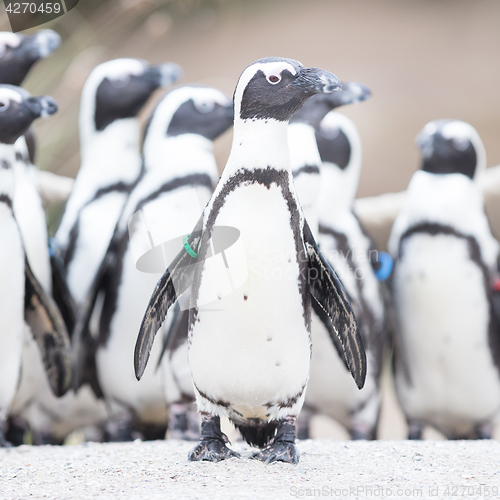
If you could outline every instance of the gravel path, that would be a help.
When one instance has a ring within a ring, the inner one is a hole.
[[[495,441],[424,441],[420,442],[394,441],[363,442],[312,440],[299,442],[301,457],[299,466],[277,463],[268,465],[248,459],[251,448],[238,442],[232,447],[241,453],[243,458],[217,463],[191,463],[185,458],[193,443],[168,441],[103,444],[91,443],[75,446],[53,447],[49,446],[37,447],[24,446],[0,451],[0,496],[1,500],[32,498],[64,499],[68,498],[157,499],[177,498],[210,499],[318,498],[373,498],[382,497],[405,498],[433,496],[439,498],[500,498],[500,444]]]

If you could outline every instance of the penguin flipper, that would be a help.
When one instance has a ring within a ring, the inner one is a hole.
[[[52,294],[62,316],[70,338],[72,337],[72,333],[75,325],[76,313],[77,308],[69,289],[65,277],[65,272],[63,263],[58,251],[53,242],[49,245],[50,253],[50,259],[52,278]]]
[[[33,338],[37,344],[41,354],[44,367],[47,374],[51,389],[56,396],[60,397],[66,393],[71,385],[71,368],[70,345],[69,337],[62,317],[55,303],[45,292],[34,275],[26,258],[25,263],[25,302],[24,313],[25,321],[29,325]]]
[[[174,308],[173,314],[174,314],[168,330],[164,333],[162,349],[157,365],[157,371],[165,354],[175,349],[183,339],[187,339],[187,332],[185,327],[188,318],[189,310],[182,311],[178,302],[176,302]]]
[[[359,389],[363,388],[366,377],[366,354],[356,318],[346,293],[341,282],[332,268],[321,253],[306,221],[303,232],[305,244],[309,260],[309,280],[310,292],[314,299],[330,320],[326,325],[334,344],[338,349],[334,335],[338,340],[342,348],[343,357],[350,372]]]
[[[169,309],[191,284],[197,258],[190,255],[184,247],[174,259],[156,285],[141,323],[134,354],[134,367],[137,380],[141,379],[147,364],[156,334],[162,325]],[[202,229],[203,215],[188,239],[189,248],[196,254],[202,238]]]
[[[115,232],[104,258],[92,282],[84,302],[78,310],[75,320],[75,324],[72,339],[73,369],[73,388],[76,392],[84,383],[89,383],[94,393],[97,398],[103,398],[104,395],[98,381],[97,371],[95,359],[95,354],[97,347],[97,343],[90,331],[90,323],[99,292],[105,288],[106,279],[114,272],[113,262],[116,262],[115,256],[116,244],[118,240],[117,236],[117,232]]]

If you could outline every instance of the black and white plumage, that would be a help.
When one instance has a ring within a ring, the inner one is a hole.
[[[202,416],[202,439],[189,456],[190,460],[221,460],[236,455],[226,445],[227,439],[220,430],[219,416],[227,415],[249,443],[264,449],[253,456],[267,462],[280,460],[297,463],[298,456],[295,446],[295,420],[303,403],[309,374],[311,294],[327,312],[347,352],[353,376],[363,385],[364,353],[354,315],[340,282],[321,254],[305,220],[296,195],[290,168],[287,134],[288,120],[312,95],[337,90],[341,84],[333,74],[314,68],[306,68],[296,61],[282,58],[264,58],[250,65],[241,75],[234,94],[234,137],[230,156],[215,191],[187,242],[198,256],[194,257],[184,250],[175,258],[157,285],[145,314],[136,345],[135,366],[138,378],[143,374],[155,336],[170,306],[192,284],[189,324],[189,359],[198,408]],[[240,243],[235,250],[217,248],[216,231],[221,226],[237,228]],[[234,289],[232,283],[245,283]],[[271,252],[274,258],[264,258]]]
[[[378,261],[378,253],[372,241],[353,212],[353,204],[357,189],[361,168],[362,154],[361,141],[355,125],[345,115],[332,111],[326,115],[316,130],[316,139],[322,160],[321,175],[321,188],[317,203],[318,217],[318,242],[323,253],[339,276],[352,302],[360,327],[367,356],[367,374],[365,386],[360,391],[354,386],[338,352],[334,350],[324,323],[314,316],[312,326],[313,351],[310,380],[305,406],[313,411],[328,415],[342,424],[355,439],[375,439],[381,399],[379,380],[388,328],[388,314],[386,310],[385,290],[377,278],[373,264]]]
[[[51,294],[52,289],[51,268],[48,247],[48,237],[46,216],[37,182],[38,170],[33,164],[35,145],[33,134],[29,128],[15,143],[16,155],[14,166],[15,179],[14,214],[22,236],[24,248],[31,270],[45,292]],[[41,30],[32,35],[24,35],[5,32],[0,32],[0,83],[7,83],[20,86],[36,61],[50,55],[60,44],[60,36],[52,30]],[[38,395],[47,394],[49,399],[55,398],[50,388],[39,353],[39,350],[29,331],[25,329],[23,343],[22,374],[18,391],[11,407],[11,413],[29,422],[35,443],[38,439],[36,423],[31,417],[33,411],[32,406],[37,404]]]
[[[355,82],[342,82],[342,91],[329,94],[320,94],[313,97],[293,116],[289,123],[288,134],[292,173],[299,199],[310,227],[316,239],[318,232],[318,215],[317,204],[322,182],[321,177],[321,159],[316,142],[316,131],[319,127],[321,121],[330,111],[344,105],[359,102],[369,98],[372,94],[367,87]]]
[[[141,160],[139,150],[140,131],[137,114],[155,90],[162,85],[170,83],[180,76],[180,68],[176,65],[149,66],[145,61],[134,59],[118,59],[103,63],[95,68],[87,79],[82,92],[79,121],[80,135],[81,166],[55,238],[53,257],[54,296],[60,308],[66,311],[70,326],[74,321],[72,306],[64,289],[65,284],[77,306],[81,306],[103,259],[126,200],[141,171]],[[106,411],[103,401],[95,397],[101,393],[95,378],[93,343],[84,354],[88,371],[82,385],[71,391],[64,398],[51,402],[52,415],[64,433],[88,425],[100,425],[106,420]]]
[[[139,150],[140,133],[137,115],[154,91],[161,86],[171,84],[180,77],[181,69],[173,63],[150,67],[145,61],[134,59],[117,59],[100,64],[94,69],[86,81],[82,93],[79,122],[80,132],[81,166],[55,238],[64,262],[67,284],[78,307],[83,303],[107,249],[126,200],[141,171],[141,160]]]
[[[32,97],[25,90],[9,85],[0,85],[0,230],[3,240],[0,250],[0,280],[2,284],[0,295],[0,384],[0,444],[5,444],[3,429],[17,389],[21,367],[23,336],[25,321],[37,346],[39,355],[44,366],[51,389],[56,396],[61,396],[69,389],[71,381],[71,368],[68,336],[63,320],[54,304],[34,275],[26,258],[22,236],[14,214],[15,179],[14,166],[16,159],[15,142],[27,129],[36,118],[53,114],[57,108],[54,100],[48,96]]]
[[[449,438],[491,437],[492,427],[498,416],[500,408],[500,356],[499,325],[492,301],[493,282],[498,278],[497,264],[499,245],[492,235],[484,212],[482,195],[477,183],[486,165],[486,154],[479,136],[472,126],[459,120],[437,120],[427,124],[416,140],[422,156],[422,168],[413,175],[408,187],[406,201],[394,224],[389,241],[389,248],[395,263],[392,280],[392,296],[396,319],[395,348],[395,384],[398,397],[409,424],[409,437],[420,439],[424,425],[433,426]]]
[[[75,335],[88,326],[93,304],[98,292],[103,292],[104,298],[101,316],[96,363],[98,378],[106,399],[110,419],[123,428],[122,435],[134,426],[163,427],[164,436],[168,419],[167,404],[194,398],[187,361],[185,338],[181,347],[166,355],[159,366],[162,344],[157,342],[152,353],[154,365],[137,384],[133,366],[133,353],[138,331],[153,288],[170,261],[163,262],[161,255],[162,240],[157,239],[177,227],[181,232],[175,235],[181,239],[191,229],[201,214],[201,209],[209,200],[218,177],[212,141],[231,126],[233,121],[232,103],[229,98],[216,89],[200,86],[182,86],[167,93],[156,107],[149,121],[144,141],[144,174],[130,196],[118,224],[103,267],[93,288],[85,312],[77,324]],[[160,260],[143,267],[135,263],[140,252],[159,250]],[[193,197],[191,189],[198,207],[192,205]],[[148,234],[155,246],[151,249]],[[176,245],[173,256],[179,251]]]

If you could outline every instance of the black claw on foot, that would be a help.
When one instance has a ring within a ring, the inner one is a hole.
[[[193,461],[211,461],[216,462],[231,458],[239,458],[239,454],[229,449],[225,444],[229,442],[227,436],[221,432],[220,425],[220,417],[210,415],[206,413],[202,413],[201,434],[201,439],[197,446],[188,454],[188,460]]]
[[[273,444],[262,450],[253,454],[251,458],[263,461],[269,463],[279,461],[296,464],[299,462],[299,453],[294,443],[286,442],[273,442]]]
[[[188,460],[193,461],[209,461],[216,462],[231,458],[240,458],[239,454],[229,449],[225,444],[225,443],[218,440],[202,440],[199,443],[188,455]]]
[[[260,460],[269,463],[279,461],[296,464],[299,462],[299,453],[295,445],[295,433],[296,417],[286,417],[278,422],[278,426],[276,435],[269,446],[262,450],[253,454],[251,458]]]

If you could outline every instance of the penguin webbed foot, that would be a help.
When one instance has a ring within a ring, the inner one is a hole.
[[[250,457],[267,463],[278,461],[289,463],[298,464],[299,460],[299,453],[294,443],[281,441],[275,441],[266,448],[255,453]]]
[[[266,463],[280,461],[288,463],[298,464],[299,460],[299,453],[295,444],[295,437],[296,417],[287,417],[282,420],[278,421],[278,426],[276,435],[269,446],[253,454],[251,458],[263,461]]]
[[[0,448],[9,448],[13,446],[12,443],[11,443],[6,439],[3,427],[0,423]]]
[[[420,422],[410,421],[408,423],[409,430],[408,431],[408,440],[422,440],[423,431],[423,427],[424,427]]]
[[[200,431],[196,409],[193,412],[192,403],[177,403],[170,405],[169,410],[170,414],[169,429],[169,435],[170,439],[176,439],[192,441],[196,441],[200,440]]]
[[[188,453],[188,461],[209,461],[216,462],[231,458],[240,458],[239,454],[229,449],[226,445],[229,441],[226,435],[221,432],[220,425],[220,417],[211,415],[206,413],[202,413],[201,434],[201,441]]]

